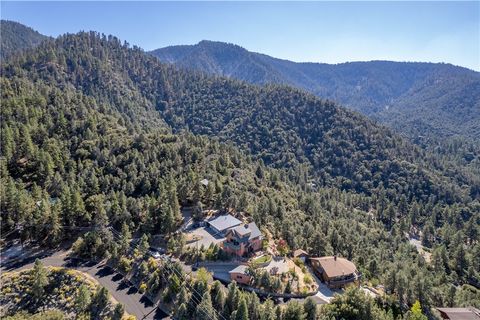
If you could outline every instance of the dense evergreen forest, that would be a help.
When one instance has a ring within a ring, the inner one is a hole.
[[[2,108],[1,218],[2,234],[17,230],[23,239],[54,246],[71,237],[73,227],[89,229],[86,244],[93,255],[102,256],[118,251],[112,231],[172,235],[179,226],[181,205],[194,205],[198,207],[231,208],[249,213],[259,225],[286,241],[291,249],[303,248],[316,255],[338,254],[354,261],[368,281],[385,284],[389,296],[367,303],[375,306],[375,319],[390,319],[404,313],[418,300],[426,313],[431,306],[479,305],[480,246],[479,239],[480,211],[480,180],[474,146],[462,142],[445,146],[433,153],[420,148],[358,114],[299,90],[284,86],[254,86],[239,81],[176,69],[112,36],[84,32],[43,42],[37,47],[10,58],[1,66]],[[328,318],[342,318],[342,305],[358,301],[358,292],[353,292],[326,310]],[[428,263],[407,240],[408,233],[420,235],[423,243],[433,254]],[[206,189],[200,182],[204,177],[211,181]],[[373,317],[370,308],[364,318]],[[244,306],[237,301],[234,309]]]
[[[335,100],[343,105],[382,122],[392,128],[411,137],[427,136],[430,138],[459,136],[477,140],[480,136],[479,116],[480,112],[480,73],[448,64],[414,63],[383,61],[355,62],[337,64],[313,63],[299,63],[275,58],[262,54],[248,51],[238,45],[212,41],[202,41],[195,45],[184,45],[167,47],[155,50],[150,53],[162,61],[175,64],[179,67],[201,71],[211,75],[220,75],[242,80],[255,84],[287,84],[304,89],[320,97]]]
[[[0,61],[1,61],[15,53],[23,50],[35,47],[43,41],[49,38],[30,28],[24,25],[17,22],[5,20],[1,19],[0,22],[0,31],[1,37],[0,42],[1,48],[0,57]]]

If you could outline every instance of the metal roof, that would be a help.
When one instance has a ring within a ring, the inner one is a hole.
[[[230,273],[234,273],[247,274],[246,272],[248,267],[244,265],[240,265],[235,268],[232,270],[228,272]]]
[[[262,236],[261,232],[255,223],[256,222],[251,222],[251,223],[243,225],[236,226],[236,227],[231,229],[237,237],[241,238],[245,238],[248,236],[248,240],[254,239],[254,238]]]
[[[217,230],[222,231],[235,227],[241,224],[242,224],[242,222],[231,215],[227,214],[227,215],[218,216],[218,217],[213,219],[207,222],[211,225],[211,226]]]
[[[248,224],[248,226],[251,231],[251,233],[249,239],[252,239],[261,236],[262,234],[258,227],[255,223],[256,222],[252,222]]]

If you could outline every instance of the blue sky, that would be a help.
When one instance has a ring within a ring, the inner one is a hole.
[[[148,50],[175,44],[193,44],[205,39],[235,43],[250,50],[289,60],[334,63],[349,61],[381,60],[446,62],[480,71],[480,2],[394,2],[388,1],[376,2],[189,2],[13,2],[1,1],[1,17],[26,24],[44,34],[55,36],[67,32],[73,33],[82,30],[93,30],[113,35]]]

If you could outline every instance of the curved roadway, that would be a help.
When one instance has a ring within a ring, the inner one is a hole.
[[[66,251],[59,251],[51,253],[39,253],[24,258],[8,260],[3,262],[0,267],[0,272],[19,271],[26,269],[31,268],[36,258],[39,258],[45,266],[62,267],[71,268],[86,273],[96,279],[103,287],[107,288],[110,293],[116,300],[124,305],[127,312],[137,317],[138,320],[143,319],[168,319],[170,318],[141,294],[139,293],[137,289],[122,282],[123,277],[107,266],[101,263],[84,263],[69,258]]]

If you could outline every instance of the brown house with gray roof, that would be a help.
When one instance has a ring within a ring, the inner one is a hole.
[[[261,249],[262,247],[262,241],[263,237],[259,229],[255,223],[251,222],[252,223],[237,226],[228,230],[226,233],[226,238],[222,245],[224,251],[234,254],[238,256],[246,256]]]

